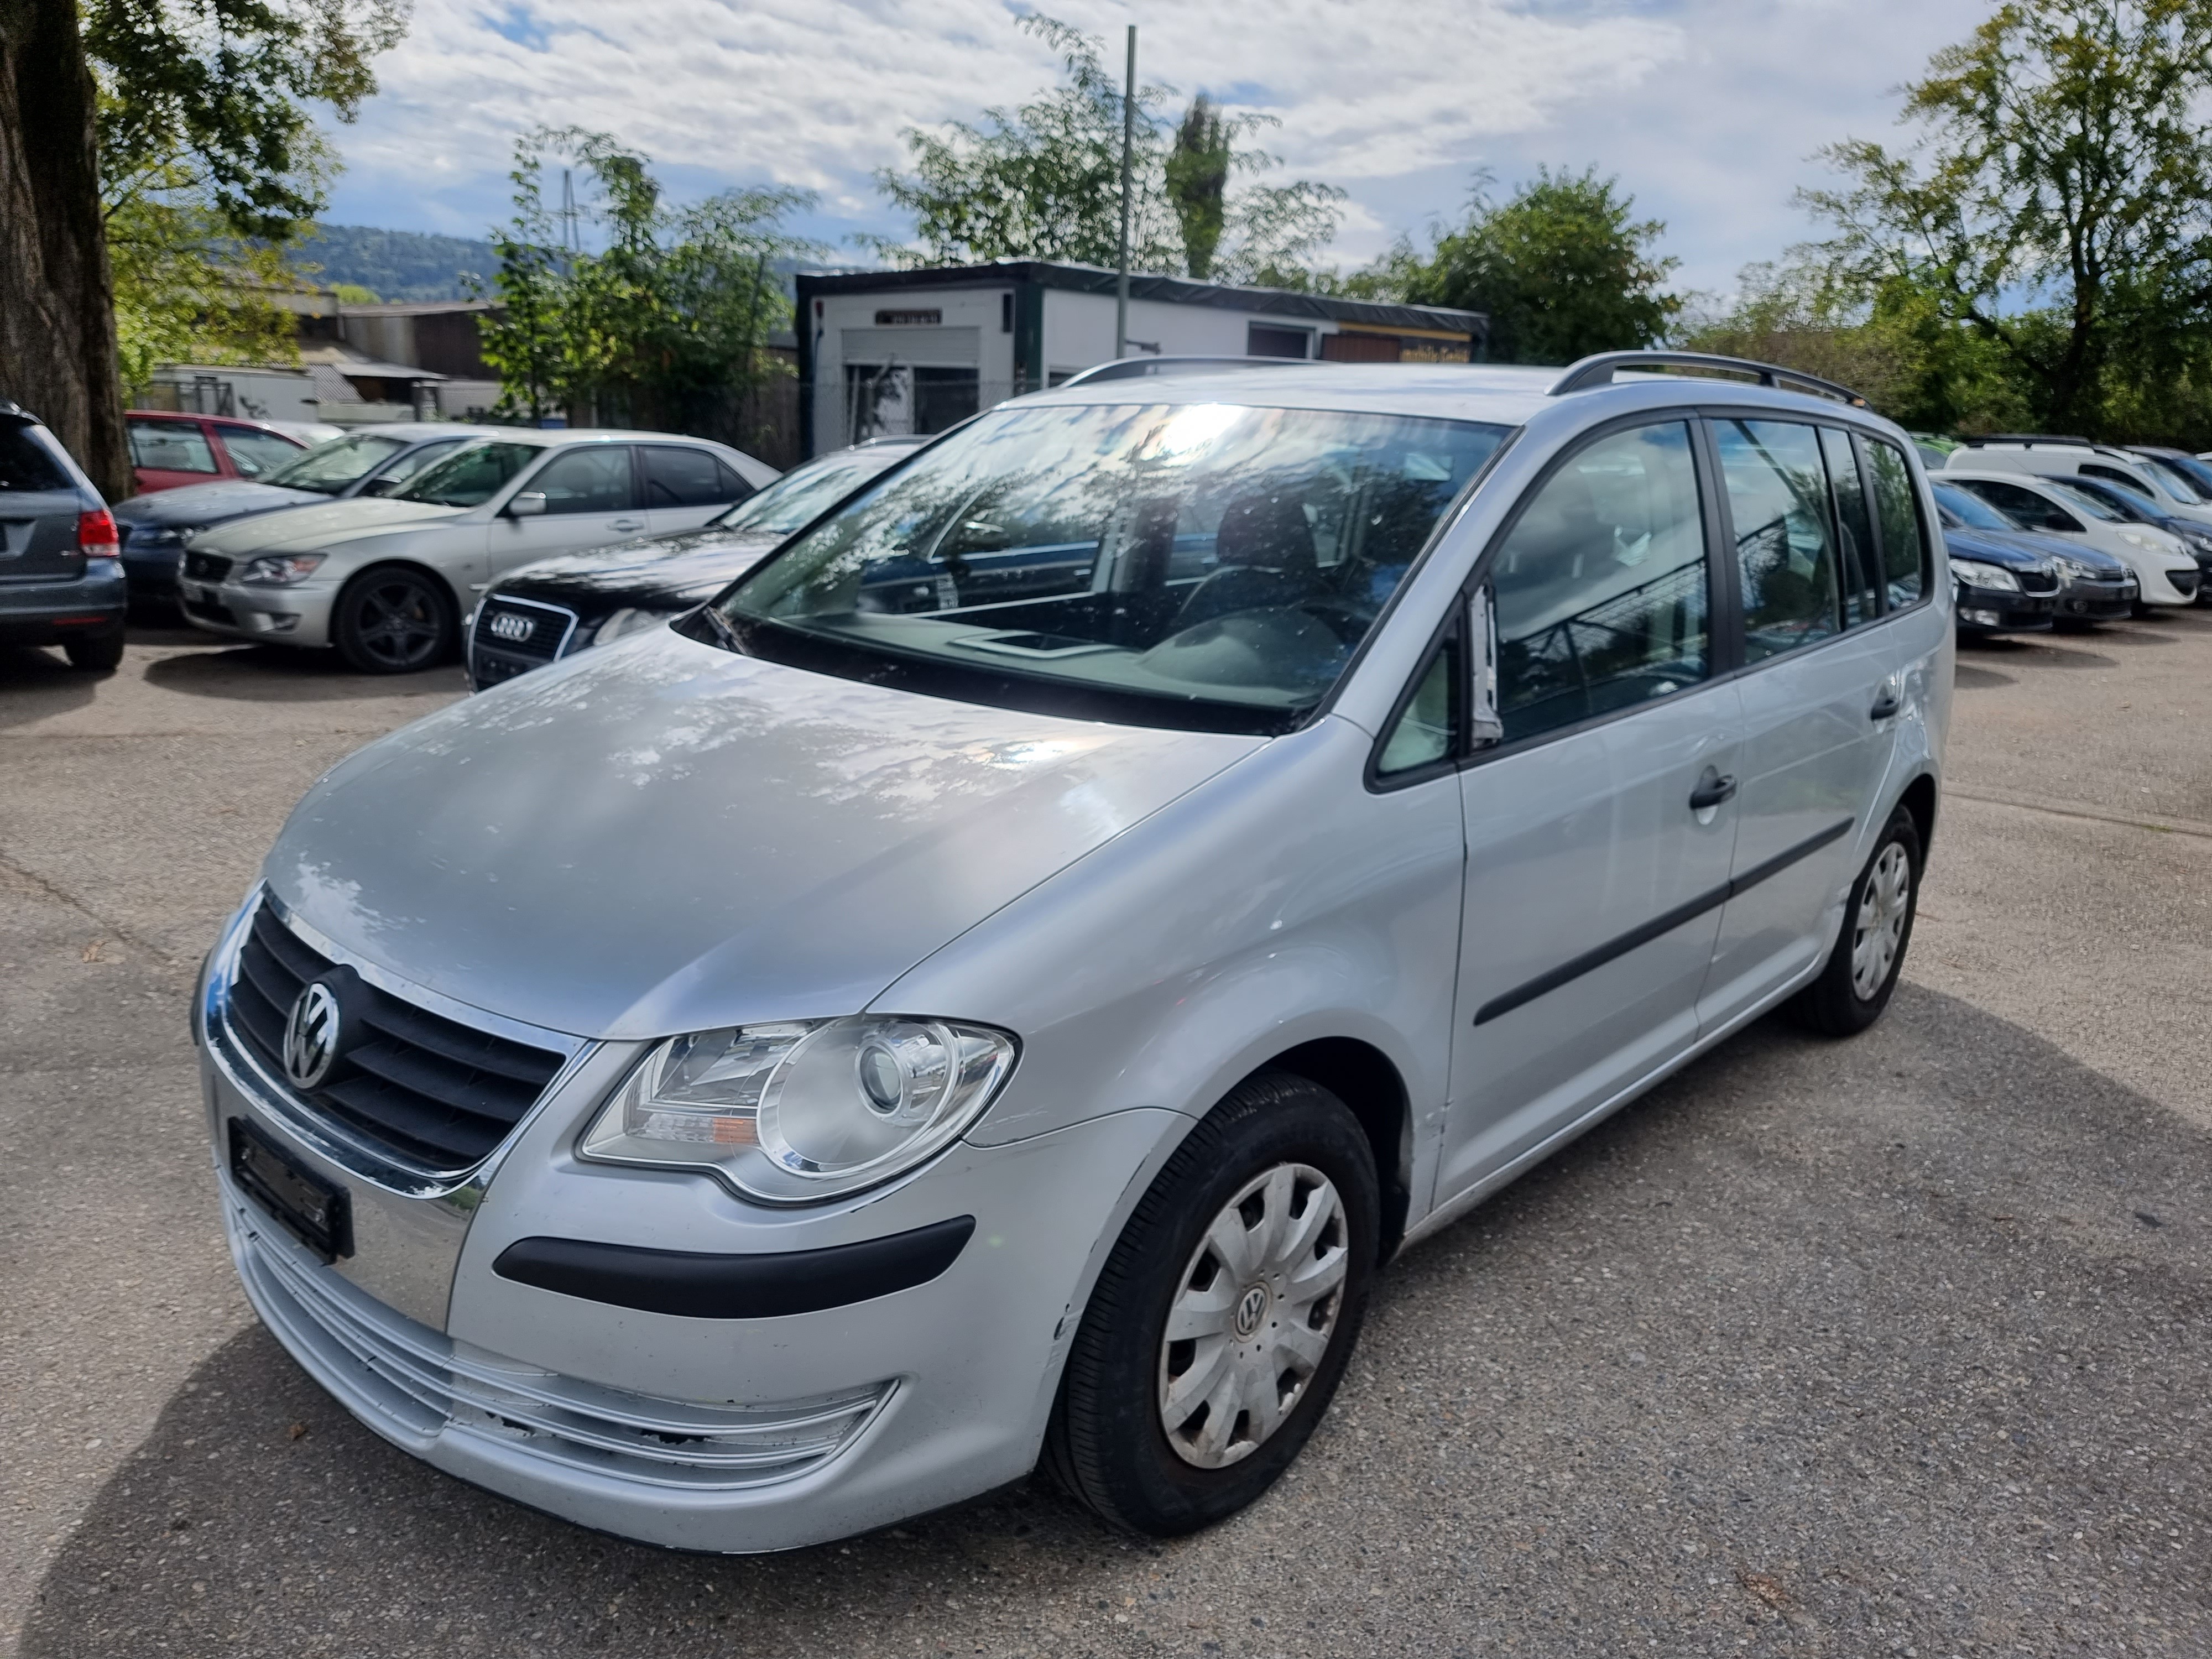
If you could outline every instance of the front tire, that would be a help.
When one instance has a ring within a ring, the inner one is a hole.
[[[1910,811],[1900,806],[1893,815],[1852,888],[1838,939],[1820,976],[1791,1001],[1788,1010],[1802,1026],[1834,1038],[1854,1036],[1871,1026],[1887,1008],[1909,946],[1924,857],[1917,825]]]
[[[458,651],[459,627],[453,599],[441,580],[429,573],[401,566],[384,566],[365,570],[347,584],[333,609],[332,639],[343,659],[359,673],[392,674],[418,672],[449,660]]]
[[[1062,1486],[1104,1519],[1127,1530],[1161,1537],[1190,1533],[1234,1514],[1263,1494],[1306,1443],[1341,1377],[1364,1317],[1378,1252],[1379,1186],[1371,1149],[1358,1122],[1335,1095],[1296,1075],[1265,1072],[1242,1084],[1185,1139],[1144,1196],[1103,1270],[1071,1351],[1046,1441],[1046,1463]]]

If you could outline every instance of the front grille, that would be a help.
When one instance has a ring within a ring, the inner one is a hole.
[[[481,1437],[574,1467],[667,1486],[720,1489],[756,1486],[793,1478],[819,1466],[852,1443],[890,1394],[887,1382],[839,1395],[753,1407],[702,1405],[609,1389],[471,1350],[463,1356],[448,1338],[378,1302],[267,1224],[226,1181],[226,1205],[239,1269],[264,1319],[310,1370],[355,1408],[377,1413],[416,1441],[442,1435]]]
[[[569,641],[578,621],[574,612],[562,607],[494,596],[481,604],[470,635],[470,666],[471,681],[479,690],[495,684],[556,659]]]
[[[195,580],[220,583],[226,580],[234,563],[230,559],[201,552],[187,551],[184,556],[183,568],[185,575]]]
[[[307,983],[321,979],[337,994],[341,1009],[340,1057],[318,1088],[294,1092],[308,1104],[402,1163],[434,1172],[460,1171],[478,1163],[506,1139],[567,1060],[563,1054],[501,1037],[442,1016],[366,984],[352,969],[331,963],[286,927],[265,899],[257,909],[228,988],[227,1018],[231,1030],[273,1079],[285,1079],[284,1034],[292,1006]]]

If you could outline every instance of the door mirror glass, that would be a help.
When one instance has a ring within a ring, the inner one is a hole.
[[[519,518],[544,515],[548,510],[548,497],[543,491],[528,491],[518,494],[508,504],[506,511],[509,516]]]

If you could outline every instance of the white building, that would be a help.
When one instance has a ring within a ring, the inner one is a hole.
[[[975,266],[796,276],[799,368],[809,453],[818,453],[881,433],[937,432],[1001,399],[1050,386],[1115,356],[1116,273],[1092,266],[1008,259]],[[1362,362],[1472,362],[1483,358],[1488,321],[1481,313],[1132,274],[1127,327],[1128,355],[1254,356]]]

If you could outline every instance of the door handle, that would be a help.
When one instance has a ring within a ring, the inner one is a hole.
[[[611,521],[609,527],[619,531],[635,531],[645,528],[644,520],[625,518]]]
[[[1891,718],[1898,713],[1901,705],[1898,692],[1885,686],[1878,694],[1876,699],[1869,711],[1869,719],[1877,721]]]
[[[1688,804],[1692,810],[1700,811],[1716,807],[1731,799],[1737,790],[1737,780],[1731,775],[1721,775],[1709,767],[1689,797]]]

